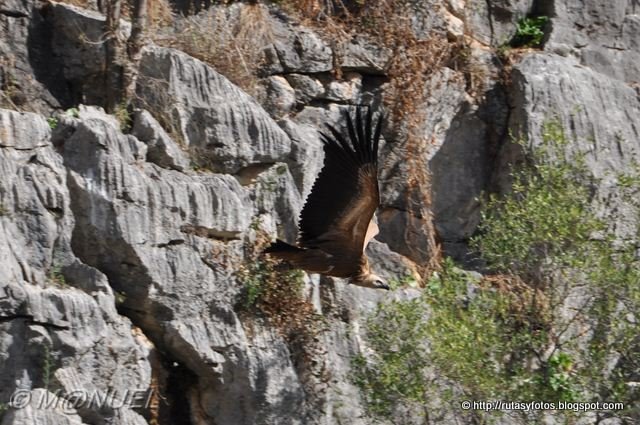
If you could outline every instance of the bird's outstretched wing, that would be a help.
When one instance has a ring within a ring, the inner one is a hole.
[[[303,247],[310,247],[325,244],[341,244],[343,249],[363,252],[366,237],[374,213],[379,204],[379,192],[377,174],[377,155],[382,119],[379,118],[374,130],[372,123],[372,116],[370,108],[364,119],[359,108],[353,121],[350,114],[346,111],[347,134],[343,135],[333,127],[328,126],[329,134],[320,133],[324,146],[324,165],[315,182],[300,215],[300,226],[299,245]]]

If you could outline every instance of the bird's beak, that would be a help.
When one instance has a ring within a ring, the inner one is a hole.
[[[373,278],[366,279],[362,280],[358,280],[350,279],[350,283],[355,285],[369,288],[378,289],[382,289],[389,290],[390,288],[386,281],[378,276],[373,276]]]
[[[389,290],[390,288],[388,284],[385,281],[379,280],[374,283],[376,289],[380,289]]]

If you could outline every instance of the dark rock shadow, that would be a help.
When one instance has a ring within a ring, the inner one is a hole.
[[[75,104],[79,103],[79,99],[74,99],[70,85],[65,79],[63,71],[63,64],[61,60],[55,53],[52,45],[52,41],[54,37],[52,25],[47,20],[48,6],[40,8],[33,5],[27,40],[28,59],[34,75],[35,79],[44,86],[57,101],[62,109],[66,109],[71,107]]]
[[[482,103],[476,109],[468,104],[462,107],[453,120],[442,146],[430,161],[432,192],[432,208],[435,226],[443,248],[444,254],[450,256],[464,267],[474,269],[481,266],[478,256],[469,249],[468,241],[476,232],[480,220],[481,200],[486,193],[493,191],[491,182],[493,181],[497,154],[507,137],[507,126],[509,111],[504,88],[497,86],[487,92]]]

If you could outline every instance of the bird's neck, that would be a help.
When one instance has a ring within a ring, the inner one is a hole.
[[[359,261],[359,265],[358,270],[355,276],[354,277],[355,279],[361,281],[371,274],[370,266],[367,258],[366,255],[362,255]]]

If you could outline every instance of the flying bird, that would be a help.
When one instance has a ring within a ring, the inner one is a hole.
[[[380,202],[377,172],[377,156],[382,120],[381,116],[373,129],[371,109],[369,109],[364,120],[360,109],[355,113],[355,124],[350,114],[345,112],[348,133],[344,134],[327,124],[328,133],[319,133],[325,155],[323,167],[316,179],[300,215],[298,240],[296,246],[277,239],[264,252],[288,262],[294,267],[313,273],[350,279],[351,283],[364,287],[390,289],[383,279],[372,272],[365,252],[368,242],[380,232],[373,216]]]

